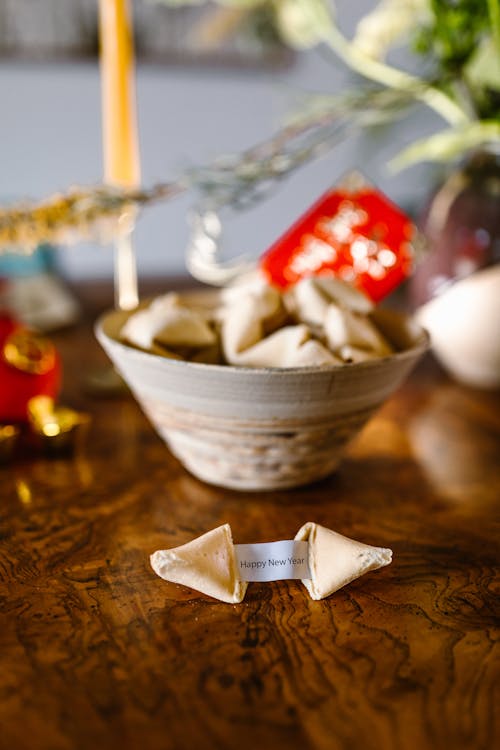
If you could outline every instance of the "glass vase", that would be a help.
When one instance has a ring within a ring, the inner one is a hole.
[[[430,331],[434,353],[448,372],[459,381],[475,387],[500,388],[500,150],[486,149],[471,154],[449,176],[432,197],[423,215],[421,224],[430,246],[430,251],[413,276],[409,289],[418,320]]]

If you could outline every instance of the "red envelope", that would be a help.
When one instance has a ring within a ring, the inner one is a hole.
[[[412,272],[414,251],[412,243],[417,235],[417,229],[409,218],[383,194],[357,175],[327,191],[281,236],[261,258],[260,266],[271,283],[283,289],[303,278],[314,275],[333,275],[351,283],[377,302],[394,290]]]

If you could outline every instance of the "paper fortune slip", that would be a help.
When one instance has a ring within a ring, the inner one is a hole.
[[[249,582],[264,582],[288,579],[299,579],[314,600],[323,599],[357,578],[368,572],[388,565],[392,559],[391,549],[371,546],[351,539],[312,522],[308,522],[297,532],[295,539],[253,544],[234,544],[229,524],[222,525],[179,547],[154,552],[150,559],[153,570],[162,578],[168,581],[181,584],[228,603],[240,603],[244,598]]]
[[[237,570],[240,580],[250,582],[261,582],[290,579],[301,579],[310,578],[308,559],[308,541],[284,540],[269,543],[251,544],[239,544],[234,546]]]

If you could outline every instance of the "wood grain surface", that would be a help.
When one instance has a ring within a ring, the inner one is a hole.
[[[89,318],[77,328],[55,335],[65,363],[64,403],[90,412],[93,419],[84,443],[73,456],[48,458],[28,449],[0,473],[0,746],[4,750],[195,750],[357,750],[492,749],[500,740],[498,702],[499,667],[498,532],[500,395],[475,391],[453,384],[428,357],[401,390],[381,409],[351,446],[335,477],[298,490],[256,494],[217,489],[192,478],[172,457],[128,394],[110,400],[86,394],[87,374],[106,361],[93,337],[90,320],[97,314],[97,295],[86,291]],[[300,582],[250,583],[244,603],[230,606],[154,576],[147,557],[153,550],[178,545],[222,523],[230,522],[236,543],[289,539],[309,519],[359,540],[394,549],[393,565],[365,576],[323,601],[313,602]]]

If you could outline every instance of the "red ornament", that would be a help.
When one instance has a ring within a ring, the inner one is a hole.
[[[414,254],[412,242],[418,232],[409,218],[383,194],[365,181],[356,176],[342,185],[329,190],[298,219],[271,247],[261,259],[260,266],[271,283],[281,288],[285,288],[305,277],[315,275],[334,275],[359,288],[376,302],[385,297],[411,274]]]
[[[27,420],[27,403],[33,396],[46,395],[55,398],[59,390],[61,377],[61,367],[59,355],[49,339],[22,326],[9,316],[0,314],[0,422],[23,422]]]

